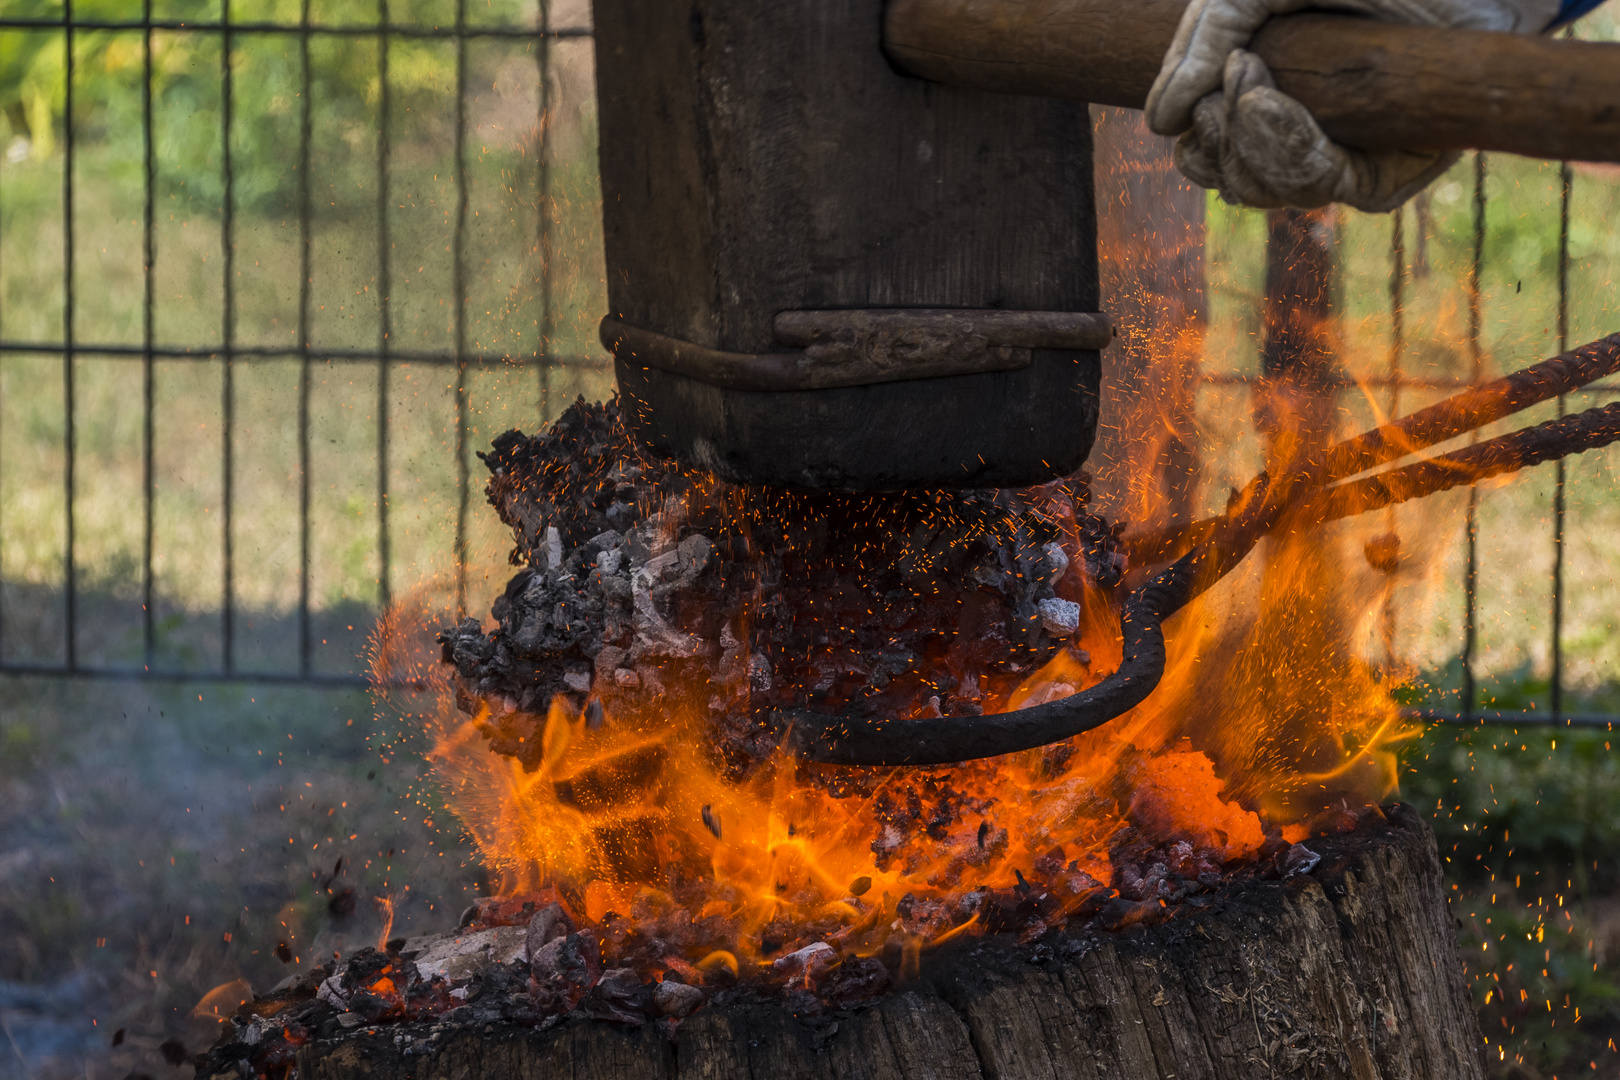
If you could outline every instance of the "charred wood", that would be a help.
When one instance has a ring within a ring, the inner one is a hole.
[[[901,955],[802,963],[800,975],[775,989],[705,984],[696,1011],[663,1010],[655,983],[634,986],[609,972],[565,1019],[535,1017],[531,983],[486,972],[481,989],[451,1014],[401,1022],[344,1011],[305,986],[244,1006],[223,1042],[202,1061],[199,1076],[222,1078],[254,1074],[253,1047],[285,1028],[304,1032],[276,1074],[291,1064],[303,1080],[546,1076],[613,1077],[935,1077],[1015,1079],[1057,1076],[1143,1078],[1199,1076],[1214,1080],[1303,1074],[1327,1080],[1410,1077],[1477,1080],[1483,1076],[1479,1035],[1462,980],[1432,835],[1419,813],[1396,804],[1348,831],[1281,848],[1262,873],[1234,876],[1171,906],[1122,896],[1069,927],[1020,941],[1012,934],[958,939],[925,953],[911,970]],[[358,975],[332,978],[331,998],[371,979],[390,958],[374,954],[349,962]],[[833,988],[862,971],[876,979],[877,990],[840,998]],[[1139,881],[1131,895],[1150,895]]]

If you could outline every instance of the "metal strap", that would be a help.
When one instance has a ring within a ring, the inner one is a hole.
[[[1022,369],[1031,363],[1035,349],[1096,350],[1106,346],[1115,334],[1103,314],[981,309],[856,309],[781,312],[774,322],[776,341],[793,349],[763,353],[731,352],[693,343],[637,327],[609,315],[602,320],[600,332],[603,345],[617,357],[728,389],[773,392],[825,389]]]

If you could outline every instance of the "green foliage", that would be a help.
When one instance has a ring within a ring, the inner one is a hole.
[[[1492,1062],[1507,1075],[1545,1076],[1593,1060],[1620,1019],[1620,976],[1605,953],[1603,916],[1607,899],[1620,891],[1620,759],[1608,730],[1438,726],[1407,750],[1404,797],[1432,814],[1463,957]]]

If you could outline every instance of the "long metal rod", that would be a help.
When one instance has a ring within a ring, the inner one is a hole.
[[[226,21],[157,19],[128,20],[76,19],[69,14],[59,19],[0,17],[0,29],[42,30],[57,29],[108,31],[153,29],[207,33],[221,33],[226,27]],[[529,28],[503,27],[462,27],[450,29],[411,24],[390,24],[386,32],[397,37],[433,40],[477,38],[530,40],[537,36],[537,31]],[[301,26],[272,21],[231,22],[228,27],[233,34],[285,34],[304,31]],[[340,26],[313,24],[307,28],[311,35],[342,37],[369,37],[378,35],[380,28],[354,25]],[[588,38],[594,34],[589,27],[567,27],[545,32],[544,36],[557,39]]]
[[[76,167],[74,122],[74,31],[71,25],[64,35],[65,70],[64,75],[64,147],[62,192],[64,243],[63,287],[63,336],[62,367],[64,399],[64,480],[65,502],[64,586],[65,592],[65,658],[68,669],[77,668],[77,589],[75,556],[76,450],[75,412],[76,404],[74,334],[75,198],[74,172]],[[72,0],[64,0],[64,17],[71,20]]]
[[[312,456],[311,451],[310,404],[313,369],[310,350],[312,270],[311,199],[312,84],[309,34],[300,33],[301,84],[301,102],[298,161],[298,206],[300,249],[300,264],[297,326],[300,369],[297,415],[299,470],[299,514],[298,670],[305,678],[312,674],[313,634],[310,615],[311,535],[310,525]],[[311,0],[301,0],[301,27],[308,29]]]
[[[1618,333],[1480,385],[1334,445],[1295,476],[1276,478],[1278,484],[1315,486],[1338,481],[1474,431],[1530,407],[1576,391],[1581,386],[1620,370],[1620,337]],[[1134,564],[1160,563],[1199,542],[1203,535],[1223,519],[1218,517],[1124,536]]]
[[[1552,604],[1550,634],[1550,672],[1549,703],[1552,719],[1556,722],[1564,713],[1563,648],[1566,489],[1567,475],[1566,462],[1561,458],[1556,465],[1553,501],[1553,541]],[[1560,351],[1566,350],[1569,337],[1569,246],[1570,210],[1573,176],[1570,166],[1564,162],[1560,167],[1560,198],[1557,285],[1558,297],[1557,328]],[[1560,395],[1557,400],[1557,416],[1562,419],[1567,413],[1567,395]]]
[[[143,518],[142,583],[142,637],[144,665],[150,670],[156,662],[156,638],[154,564],[155,548],[155,404],[155,208],[156,154],[154,134],[153,69],[153,30],[149,26],[143,30],[143,86],[142,105],[144,176],[143,236],[143,307],[142,311],[143,439],[142,498]],[[143,21],[150,21],[152,0],[142,0]]]
[[[454,349],[457,360],[457,376],[454,389],[456,414],[455,452],[457,472],[457,505],[454,540],[455,607],[458,620],[466,614],[467,562],[467,532],[470,480],[467,457],[469,432],[466,367],[462,360],[466,350],[466,318],[467,306],[464,243],[469,198],[465,152],[466,39],[458,36],[456,47],[454,154],[456,177],[457,203],[452,242],[454,311]],[[464,27],[466,0],[456,0],[456,28]]]
[[[139,682],[180,682],[289,685],[310,686],[316,688],[362,690],[375,685],[364,676],[315,673],[306,675],[301,673],[198,671],[155,669],[140,667],[79,666],[73,669],[36,664],[8,664],[0,667],[0,677],[39,677],[112,680]],[[420,689],[421,684],[402,682],[387,685]]]
[[[1145,700],[1157,686],[1165,668],[1166,652],[1162,623],[1231,568],[1253,544],[1252,538],[1236,559],[1225,565],[1217,544],[1188,553],[1129,596],[1121,608],[1122,659],[1116,671],[1097,685],[1059,700],[1000,714],[972,717],[904,718],[871,718],[824,715],[806,710],[781,710],[774,718],[777,725],[787,730],[789,744],[807,759],[830,764],[867,767],[935,765],[1002,755],[1057,742],[1114,720]]]
[[[1482,322],[1481,295],[1486,224],[1486,183],[1487,167],[1483,152],[1474,154],[1473,223],[1473,253],[1467,281],[1468,313],[1468,344],[1472,379],[1477,382],[1483,376]],[[1470,713],[1476,708],[1477,691],[1473,667],[1477,643],[1478,527],[1478,487],[1470,484],[1466,511],[1465,526],[1466,540],[1464,641],[1461,660],[1460,713]]]
[[[222,161],[223,178],[221,239],[222,243],[223,306],[222,315],[222,477],[222,666],[227,673],[233,672],[235,664],[234,514],[234,376],[233,355],[235,335],[234,224],[234,174],[231,144],[233,121],[233,75],[231,55],[234,44],[230,24],[231,0],[222,0],[221,65]]]
[[[1391,248],[1389,292],[1390,300],[1391,330],[1388,363],[1388,395],[1386,401],[1386,418],[1392,420],[1400,414],[1401,394],[1401,377],[1403,370],[1406,267],[1406,247],[1404,231],[1405,207],[1397,207],[1391,215]],[[1395,561],[1387,566],[1380,624],[1386,669],[1393,671],[1396,663],[1397,613],[1395,603],[1396,578],[1394,573],[1399,561],[1399,540],[1397,511],[1392,505],[1385,513],[1386,536],[1393,540]]]
[[[1506,473],[1561,459],[1620,441],[1620,401],[1607,406],[1565,416],[1481,442],[1449,454],[1439,455],[1306,495],[1290,513],[1297,525],[1309,526],[1430,495]]]
[[[437,366],[453,366],[459,363],[471,367],[510,366],[512,355],[504,353],[468,352],[458,360],[454,353],[431,350],[401,350],[396,348],[389,351],[388,358],[395,361]],[[154,346],[150,351],[154,357],[165,360],[217,361],[226,350],[222,343],[196,347]],[[148,351],[144,346],[114,343],[75,343],[72,348],[75,353],[113,359],[143,360]],[[236,345],[229,350],[235,361],[265,360],[276,361],[298,356],[302,350],[294,347]],[[336,362],[373,364],[381,357],[376,349],[324,348],[316,352],[321,358]],[[0,342],[0,354],[61,355],[67,348],[60,342]],[[566,356],[557,359],[570,365],[606,367],[612,363],[596,356]],[[1620,392],[1620,386],[1606,388]]]
[[[380,607],[386,608],[390,602],[391,562],[389,502],[390,351],[392,344],[391,275],[391,235],[389,225],[390,178],[389,174],[391,107],[388,28],[390,12],[386,0],[378,0],[378,18],[383,31],[378,40],[379,93],[377,159],[376,164],[378,259],[377,274],[379,327],[377,373],[376,432],[378,532],[378,599]]]
[[[1385,374],[1365,377],[1334,376],[1323,378],[1319,384],[1326,389],[1384,389],[1457,391],[1476,386],[1471,380],[1451,377],[1426,377],[1403,374],[1395,380]],[[1209,385],[1234,386],[1251,386],[1264,382],[1263,376],[1234,372],[1212,372],[1197,376],[1198,382]],[[1620,393],[1620,383],[1592,383],[1567,391],[1576,394],[1609,394]],[[5,352],[4,347],[0,344],[0,352]]]
[[[6,654],[4,548],[5,528],[4,471],[3,458],[0,458],[0,665],[3,665]],[[0,455],[3,455],[4,439],[4,392],[5,378],[4,365],[0,363]],[[4,289],[0,286],[0,329],[4,324]],[[4,226],[0,224],[0,258],[3,258],[4,240]],[[3,199],[0,199],[0,208],[3,208]],[[3,222],[3,213],[0,213],[0,222]],[[3,274],[0,274],[0,283],[4,280]]]
[[[550,416],[551,345],[555,330],[555,316],[552,291],[552,224],[553,206],[550,165],[551,96],[550,78],[552,41],[543,35],[536,40],[538,87],[538,109],[536,146],[538,201],[537,237],[540,286],[540,322],[537,354],[538,412],[536,424],[545,424]],[[550,0],[538,0],[539,30],[544,31],[550,27]]]
[[[1199,544],[1128,596],[1121,606],[1122,659],[1114,673],[1090,689],[1042,705],[976,717],[896,718],[824,714],[802,709],[780,710],[773,719],[798,754],[823,763],[858,766],[932,765],[1002,755],[1065,739],[1113,720],[1145,700],[1156,687],[1166,663],[1162,622],[1238,566],[1262,537],[1374,510],[1486,478],[1620,442],[1619,402],[1472,445],[1466,449],[1330,488],[1310,484],[1306,473],[1298,470],[1273,486],[1263,472],[1254,479]],[[1459,708],[1459,716],[1477,711]]]

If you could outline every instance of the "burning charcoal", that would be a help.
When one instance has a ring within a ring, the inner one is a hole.
[[[782,998],[785,1010],[801,1021],[818,1018],[826,1013],[826,1005],[815,990],[796,984],[788,986]]]
[[[283,1000],[291,998],[307,998],[313,996],[330,972],[323,966],[316,966],[310,969],[289,975],[274,986],[267,997],[272,1000]]]
[[[773,680],[769,660],[760,653],[756,652],[749,655],[748,674],[750,689],[762,693],[770,691],[773,685]]]
[[[476,1010],[469,1006],[462,1005],[445,1012],[442,1019],[443,1024],[457,1026],[471,1024],[476,1018]]]
[[[579,1005],[580,1012],[588,1018],[639,1026],[646,1022],[646,1017],[640,1007],[642,987],[639,977],[632,968],[617,968],[605,971]]]
[[[866,894],[872,888],[872,879],[868,876],[864,875],[855,879],[850,885],[848,890],[850,895],[856,897],[860,897]]]
[[[1037,605],[1042,628],[1053,637],[1064,638],[1072,637],[1079,630],[1080,614],[1080,606],[1073,602],[1054,597],[1042,600]]]
[[[337,976],[332,976],[321,983],[316,995],[319,1000],[326,1002],[339,1011],[347,1010],[349,1006],[349,993],[344,989],[341,977]]]
[[[1311,872],[1321,861],[1320,855],[1301,844],[1294,844],[1278,857],[1278,869],[1285,879]]]
[[[665,979],[654,987],[652,1002],[660,1015],[684,1018],[702,1003],[705,995],[700,988],[671,980]]]
[[[532,959],[545,945],[558,938],[567,936],[575,931],[575,926],[560,904],[554,902],[536,912],[531,918],[526,929],[526,955]]]
[[[539,553],[541,557],[541,568],[549,570],[557,568],[562,565],[563,556],[561,535],[555,526],[547,526],[544,531],[542,547]]]
[[[706,804],[701,807],[701,817],[704,825],[718,841],[721,837],[721,826],[718,814],[713,812],[710,805]]]
[[[1067,552],[1059,542],[1047,543],[1042,550],[1052,570],[1053,579],[1062,578],[1069,568],[1071,561]]]
[[[283,941],[278,941],[273,950],[274,956],[283,963],[291,963],[294,958],[292,951],[287,942]]]
[[[694,576],[707,566],[714,544],[702,533],[695,533],[681,541],[677,549],[680,563],[683,573]]]
[[[352,996],[349,1003],[350,1010],[368,1022],[374,1022],[390,1012],[397,1000],[390,1002],[389,997],[369,990],[360,990]]]
[[[619,668],[628,656],[628,651],[613,645],[604,645],[594,658],[594,666],[598,676],[610,675]]]
[[[772,965],[773,973],[792,979],[801,980],[807,984],[815,981],[837,961],[837,955],[833,948],[824,942],[817,942],[775,960]]]
[[[1018,941],[1019,945],[1026,945],[1036,940],[1046,934],[1049,928],[1047,923],[1039,917],[1028,920],[1019,934]]]
[[[550,941],[531,957],[531,975],[541,985],[554,983],[565,991],[583,993],[584,989],[594,985],[601,972],[601,959],[595,938],[587,934],[572,933]]]
[[[882,992],[890,983],[889,971],[880,960],[874,957],[847,957],[832,970],[821,986],[821,992],[829,1003],[844,1005],[866,1000]]]

